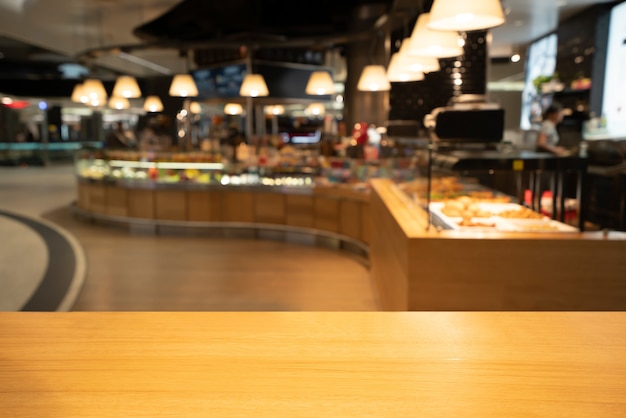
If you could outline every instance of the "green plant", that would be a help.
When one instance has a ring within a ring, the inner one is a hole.
[[[554,75],[547,76],[545,75],[541,75],[537,77],[533,80],[533,84],[538,94],[541,94],[541,88],[544,83],[547,83],[551,81],[554,77]]]
[[[541,94],[541,87],[543,84],[551,82],[553,80],[558,81],[559,77],[559,73],[555,73],[551,75],[541,75],[536,77],[533,81],[533,86],[534,84],[536,91],[537,89],[537,94]]]

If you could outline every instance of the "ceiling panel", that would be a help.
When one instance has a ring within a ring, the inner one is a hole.
[[[178,4],[178,0],[0,0],[0,35],[56,52],[71,57],[85,50],[111,45],[130,44],[141,42],[132,32],[135,28],[158,17]],[[616,2],[597,0],[503,0],[503,6],[507,14],[506,24],[492,30],[491,56],[505,56],[514,49],[554,30],[558,22],[594,4]],[[150,50],[137,52],[137,57],[168,68],[173,72],[181,71],[181,61],[174,50]],[[162,73],[139,63],[117,58],[103,58],[98,62],[119,71],[131,72],[137,75],[156,75]],[[274,3],[278,0],[247,0],[258,7]],[[396,0],[404,9],[409,3],[405,0]],[[413,0],[418,7],[426,3],[421,0]]]

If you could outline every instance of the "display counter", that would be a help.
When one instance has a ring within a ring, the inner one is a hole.
[[[373,172],[410,179],[414,172],[409,161],[394,161],[373,165],[338,159],[305,165],[282,165],[266,166],[223,162],[219,157],[201,153],[190,153],[175,155],[132,153],[125,152],[102,154],[85,153],[78,156],[76,166],[78,189],[77,210],[84,215],[97,219],[156,226],[207,227],[242,227],[323,234],[356,244],[366,251],[369,243],[370,220],[369,211],[369,184],[360,180]]]
[[[4,313],[0,313],[0,409],[6,417],[210,417],[405,417],[417,415],[427,417],[592,417],[615,418],[626,416],[626,313],[512,312],[294,313],[277,312],[149,313]]]
[[[244,167],[217,161],[182,161],[170,159],[82,159],[77,162],[78,186],[77,211],[91,218],[160,227],[250,228],[263,231],[296,232],[329,237],[356,247],[361,254],[368,255],[373,279],[384,310],[626,310],[626,235],[613,232],[581,232],[574,226],[557,220],[523,206],[512,197],[488,189],[474,181],[454,177],[416,178],[407,182],[406,172],[419,170],[404,163],[387,162],[396,169],[392,178],[371,178],[367,181],[331,182],[328,178],[346,178],[344,162],[335,160],[333,170],[324,171],[324,167]],[[472,214],[454,213],[462,199],[470,200],[480,196],[480,202],[463,208]],[[430,191],[431,201],[424,197]]]
[[[457,229],[438,229],[430,220],[428,211],[394,183],[384,179],[373,179],[372,184],[371,203],[372,229],[370,241],[370,258],[371,272],[384,310],[626,310],[626,234],[613,232],[579,232],[575,229],[538,230],[503,231],[496,228],[480,226]],[[542,221],[546,228],[552,222]]]

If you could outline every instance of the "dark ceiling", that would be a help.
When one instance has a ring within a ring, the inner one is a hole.
[[[18,75],[22,78],[30,79],[28,78],[52,77],[61,76],[62,72],[59,65],[73,61],[70,57],[65,57],[47,50],[18,41],[4,36],[0,36],[0,83],[2,83],[2,79]]]
[[[128,53],[135,49],[161,47],[195,50],[198,65],[209,65],[217,61],[233,59],[242,45],[256,49],[255,57],[264,59],[268,56],[289,62],[289,58],[293,56],[300,62],[302,56],[314,56],[318,59],[304,63],[319,64],[319,55],[310,55],[309,50],[319,51],[370,37],[377,28],[388,30],[406,23],[407,18],[415,18],[433,0],[320,0],[307,4],[290,0],[228,0],[218,1],[196,0],[184,0],[162,15],[135,28],[133,32],[142,42],[128,46]],[[0,60],[0,91],[16,94],[25,94],[18,86],[31,85],[37,80],[64,79],[60,65],[71,63],[73,58],[56,56],[6,38],[2,50],[12,50],[16,55]],[[294,54],[289,48],[298,50]]]
[[[155,42],[235,42],[239,41],[262,42],[290,42],[338,39],[355,35],[363,31],[371,31],[379,18],[388,13],[396,6],[396,0],[319,0],[309,3],[297,2],[293,0],[227,0],[221,1],[185,0],[163,15],[136,28],[134,34],[143,40]]]

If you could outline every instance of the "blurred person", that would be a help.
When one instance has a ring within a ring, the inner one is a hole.
[[[109,132],[105,139],[105,148],[111,149],[130,148],[134,148],[136,144],[136,141],[133,134],[130,132],[125,130],[123,123],[118,121],[114,124],[114,128]]]
[[[550,105],[543,114],[543,119],[536,141],[536,150],[540,152],[548,152],[557,155],[563,155],[568,153],[567,149],[558,145],[560,139],[557,129],[557,125],[563,120],[563,112],[560,106],[554,105]]]

